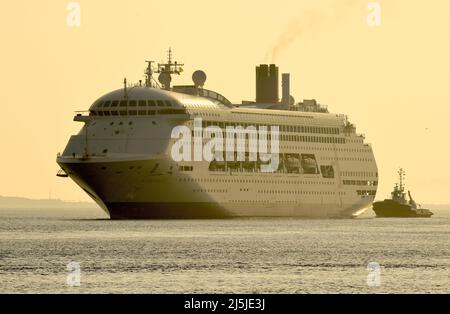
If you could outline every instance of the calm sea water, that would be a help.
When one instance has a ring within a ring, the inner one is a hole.
[[[432,219],[375,219],[369,215],[353,220],[253,219],[160,221],[111,221],[99,219],[102,215],[98,211],[38,210],[0,210],[0,292],[25,293],[258,293],[416,293],[423,292],[450,293],[450,212],[440,211]],[[81,287],[68,287],[66,283],[68,272],[66,267],[69,262],[78,262],[81,267]],[[369,287],[367,283],[369,261],[379,263],[381,267],[381,287]]]

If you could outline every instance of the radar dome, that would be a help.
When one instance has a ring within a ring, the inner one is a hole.
[[[200,70],[198,70],[194,72],[192,76],[192,79],[195,85],[195,86],[199,87],[197,86],[203,87],[207,78],[206,73]]]
[[[158,76],[158,81],[164,86],[170,86],[171,81],[171,77],[170,74],[163,72]]]

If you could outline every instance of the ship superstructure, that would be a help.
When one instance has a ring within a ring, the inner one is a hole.
[[[356,128],[345,115],[329,113],[327,108],[312,100],[296,103],[290,92],[290,74],[282,74],[282,98],[278,94],[278,67],[274,65],[261,65],[256,68],[256,100],[234,104],[217,92],[204,88],[206,73],[197,70],[193,76],[194,85],[172,86],[172,75],[182,73],[181,64],[173,61],[170,53],[168,63],[155,65],[149,60],[144,83],[130,85],[125,81],[124,86],[101,97],[93,103],[87,115],[77,114],[73,119],[84,124],[79,133],[71,137],[63,153],[58,155],[57,161],[61,168],[60,176],[69,176],[114,219],[143,218],[207,218],[249,216],[353,217],[371,206],[377,190],[378,180],[377,166],[371,146],[365,142],[364,136],[356,133]],[[209,140],[194,127],[201,120],[201,131],[213,126],[224,130],[228,127],[243,128],[253,127],[258,130],[277,126],[279,143],[277,168],[270,172],[262,171],[262,161],[250,159],[251,143],[248,135],[244,142],[246,151],[244,160],[231,160],[225,159],[174,161],[172,148],[178,140],[173,135],[174,128],[181,126],[189,128],[193,140],[199,134],[203,145]],[[154,72],[159,74],[158,81],[153,78]]]

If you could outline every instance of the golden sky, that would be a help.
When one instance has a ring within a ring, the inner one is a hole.
[[[396,171],[401,166],[407,170],[406,183],[419,203],[450,203],[450,120],[449,84],[450,80],[450,2],[446,0],[415,1],[405,0],[221,0],[181,0],[163,1],[141,0],[81,0],[81,27],[68,27],[67,22],[67,0],[15,0],[2,3],[0,11],[0,36],[1,40],[0,77],[1,94],[0,135],[2,150],[0,157],[0,195],[47,198],[51,190],[52,197],[70,200],[88,200],[87,196],[70,180],[57,178],[56,152],[62,151],[71,134],[77,133],[81,125],[72,121],[75,110],[86,110],[95,99],[114,89],[120,88],[124,77],[135,82],[143,78],[144,60],[164,61],[168,46],[173,48],[176,59],[185,63],[185,75],[175,79],[175,83],[188,84],[193,70],[202,69],[209,75],[205,87],[218,91],[234,102],[254,99],[254,65],[275,59],[282,72],[291,72],[291,91],[296,100],[316,98],[334,113],[346,113],[373,146],[380,173],[379,199],[386,197],[396,179]],[[381,26],[369,27],[367,21],[369,1],[381,4]]]

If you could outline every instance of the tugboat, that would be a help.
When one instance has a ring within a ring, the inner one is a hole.
[[[421,208],[413,199],[410,191],[408,191],[409,201],[407,201],[405,195],[403,182],[405,177],[405,171],[401,168],[398,173],[399,175],[399,183],[395,184],[394,189],[391,193],[391,199],[386,199],[383,201],[373,203],[373,209],[377,217],[409,217],[428,218],[434,214],[428,209]]]

